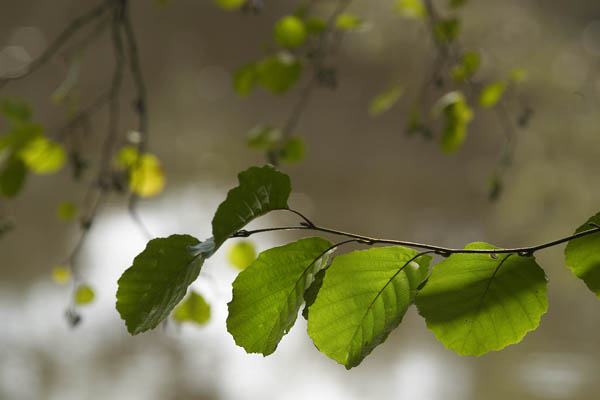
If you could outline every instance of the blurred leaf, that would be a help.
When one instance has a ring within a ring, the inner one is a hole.
[[[541,317],[547,310],[548,306],[545,274],[535,261],[535,257],[525,257],[501,254],[494,258],[487,254],[454,254],[435,265],[426,285],[417,295],[416,302],[419,312],[426,320],[427,326],[444,345],[462,355],[478,356],[494,350],[499,350],[510,344],[518,343],[528,332],[537,328]],[[477,242],[467,245],[466,249],[483,249],[488,250],[497,248],[486,243]]]
[[[0,138],[0,150],[8,148],[15,152],[19,151],[34,139],[43,136],[44,130],[42,126],[36,123],[24,122],[13,126],[10,132],[6,135]]]
[[[121,317],[126,323],[128,331],[133,335],[155,328],[160,322],[166,318],[185,295],[188,287],[198,276],[205,258],[201,255],[193,256],[188,249],[189,246],[197,245],[200,241],[188,235],[172,235],[167,238],[159,238],[149,241],[143,252],[136,256],[131,267],[124,272],[118,282],[117,300],[116,307]]]
[[[338,15],[335,22],[335,26],[338,30],[347,31],[351,31],[356,30],[362,28],[363,24],[363,19],[354,14],[350,13],[343,13]]]
[[[405,133],[410,136],[417,134],[421,135],[426,139],[432,139],[433,135],[430,129],[426,126],[422,120],[420,111],[417,104],[413,104],[409,116],[409,121],[407,126],[405,130]]]
[[[239,241],[229,248],[228,255],[228,259],[229,263],[238,269],[243,270],[247,268],[256,258],[256,251],[254,246],[251,241],[243,240],[244,241]]]
[[[77,211],[77,207],[74,203],[67,201],[60,203],[57,208],[57,215],[61,220],[66,221],[72,220],[77,215],[78,209]]]
[[[521,68],[516,68],[511,71],[510,76],[510,80],[515,83],[520,83],[526,80],[527,78],[527,73],[525,69]]]
[[[460,21],[456,18],[451,18],[449,19],[444,19],[436,23],[434,27],[434,35],[438,43],[445,44],[451,43],[453,41],[457,38],[460,32]]]
[[[282,150],[281,154],[282,160],[290,164],[297,163],[303,160],[305,155],[306,150],[304,141],[300,138],[296,137],[292,137],[287,141]]]
[[[235,92],[240,95],[245,96],[252,92],[257,80],[257,75],[256,66],[254,63],[250,63],[241,67],[237,69],[233,79],[233,84]]]
[[[82,284],[77,287],[74,297],[75,304],[80,305],[86,305],[90,303],[94,300],[95,296],[93,289],[89,286],[85,284]]]
[[[369,114],[374,117],[379,115],[387,111],[394,106],[401,97],[403,93],[403,88],[400,84],[396,84],[391,87],[385,91],[377,95],[371,102],[369,109]]]
[[[473,119],[473,111],[468,105],[463,94],[457,90],[446,94],[436,102],[432,110],[432,114],[436,117],[443,113],[444,121],[444,126],[441,138],[441,147],[443,151],[450,153],[455,151],[461,146],[465,139],[467,132],[466,128],[468,123]]]
[[[425,17],[427,14],[427,10],[422,0],[397,0],[395,4],[395,11],[402,16],[406,18],[412,18],[419,19]]]
[[[292,87],[296,82],[300,76],[302,69],[300,62],[291,54],[281,53],[277,55],[269,57],[259,62],[256,69],[257,75],[257,82],[265,88],[276,94],[282,94]]]
[[[326,23],[322,19],[315,17],[314,17],[305,21],[305,27],[308,34],[314,35],[318,35],[322,33],[326,28]]]
[[[407,264],[410,259],[418,254],[415,250],[397,246],[351,252],[335,257],[327,270],[321,287],[315,301],[308,309],[308,333],[316,347],[326,355],[349,369],[360,364],[363,359],[377,346],[385,341],[388,336],[400,323],[409,306],[413,303],[417,288],[427,276],[431,257],[425,255]]]
[[[147,153],[141,155],[134,164],[130,168],[129,182],[130,190],[142,197],[149,197],[157,195],[163,190],[165,183],[165,176],[161,164],[157,157],[152,154]]]
[[[565,250],[565,261],[567,266],[578,278],[582,279],[589,289],[600,299],[600,235],[596,233],[591,235],[586,236],[569,241]],[[592,228],[591,223],[600,224],[600,212],[590,218],[582,225],[577,228],[575,234]]]
[[[58,143],[53,142],[46,138],[40,136],[30,141],[19,151],[19,155],[29,169],[38,174],[48,174],[56,172],[62,168],[66,160],[66,154],[64,148]]]
[[[63,266],[57,266],[52,270],[52,275],[53,281],[59,284],[64,284],[68,283],[71,279],[72,275],[71,270],[69,267]]]
[[[219,7],[225,10],[231,11],[236,10],[242,7],[244,4],[246,0],[213,0],[213,4],[214,3]]]
[[[507,85],[503,82],[497,82],[486,85],[482,91],[481,90],[479,101],[481,106],[487,108],[492,107],[497,104],[504,92]]]
[[[25,181],[27,172],[23,161],[14,157],[10,157],[5,163],[0,172],[0,195],[10,198],[16,196],[22,188]]]
[[[222,243],[252,220],[273,210],[287,208],[287,200],[291,191],[291,185],[289,176],[278,171],[273,167],[268,165],[261,168],[257,167],[252,167],[238,174],[239,185],[228,192],[227,197],[219,206],[212,221],[214,241],[214,250],[218,249]]]
[[[299,310],[304,301],[304,292],[312,283],[315,275],[326,266],[328,258],[325,252],[332,246],[328,241],[317,237],[304,239],[262,252],[252,264],[238,275],[233,284],[233,300],[228,304],[229,314],[227,321],[227,328],[239,346],[243,347],[248,353],[261,353],[266,356],[274,352],[281,339],[294,325]]]
[[[55,89],[51,96],[51,100],[56,104],[63,103],[67,97],[76,86],[79,78],[81,68],[82,60],[82,56],[79,52],[73,59],[69,66],[67,74],[65,78],[61,83],[58,88]]]
[[[202,296],[193,290],[191,290],[190,293],[185,300],[176,307],[173,313],[173,320],[180,322],[192,322],[201,325],[206,324],[210,318],[210,305],[206,302]]]
[[[453,79],[459,82],[463,82],[472,77],[476,73],[479,68],[480,64],[480,57],[477,51],[472,51],[464,54],[461,59],[461,63],[455,66],[452,70],[452,75]]]
[[[155,3],[159,6],[163,7],[167,5],[169,1],[170,0],[155,0]]]
[[[30,105],[26,101],[18,99],[3,99],[1,105],[1,111],[3,116],[7,119],[13,124],[19,124],[31,121],[32,115],[32,111]]]
[[[469,1],[467,0],[450,0],[450,7],[455,9],[463,6]]]
[[[279,141],[281,137],[281,131],[277,128],[273,127],[269,125],[257,125],[250,130],[246,138],[246,143],[249,148],[257,149],[262,150],[269,150],[273,148]]]
[[[122,168],[128,168],[132,167],[137,160],[139,155],[137,148],[130,146],[125,146],[120,149],[115,158],[115,161],[118,166]]]
[[[306,29],[302,20],[296,16],[292,15],[288,15],[283,17],[275,24],[274,33],[275,40],[283,47],[292,49],[300,46],[304,43],[307,34]]]

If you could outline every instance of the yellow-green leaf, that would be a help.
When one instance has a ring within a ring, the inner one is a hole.
[[[497,104],[504,92],[507,85],[503,82],[496,82],[488,85],[484,88],[480,94],[479,102],[482,107],[492,107]]]
[[[403,88],[400,84],[396,84],[391,87],[385,91],[377,95],[371,102],[369,109],[369,114],[374,117],[379,115],[387,111],[394,106],[401,97],[403,93]]]
[[[23,149],[19,152],[19,155],[29,169],[38,174],[48,174],[56,172],[62,168],[66,160],[66,156],[64,148],[59,144],[51,141],[44,137],[40,136],[28,142]]]
[[[85,305],[90,303],[94,300],[95,294],[93,290],[90,286],[85,284],[78,285],[78,287],[74,295],[75,304],[80,305]]]
[[[280,19],[276,24],[274,30],[274,35],[275,39],[282,47],[289,48],[297,48],[303,44],[307,36],[306,28],[303,21],[295,15],[287,15]]]
[[[282,160],[288,163],[293,164],[302,161],[305,155],[306,149],[305,143],[301,138],[293,137],[288,140],[284,146],[281,153]]]
[[[214,3],[219,7],[225,10],[232,11],[241,8],[244,4],[246,0],[213,0],[213,4]]]
[[[245,240],[238,242],[229,248],[228,257],[229,263],[238,269],[243,270],[249,266],[256,258],[256,251],[254,245],[249,241]]]
[[[208,322],[210,318],[210,306],[201,295],[192,290],[191,291],[187,298],[175,308],[173,315],[173,319],[179,322],[191,322],[202,325]]]
[[[53,281],[59,284],[63,284],[68,283],[71,279],[72,275],[71,270],[69,267],[65,266],[57,266],[52,270],[52,275]]]
[[[125,146],[120,149],[116,156],[115,161],[117,165],[122,168],[130,168],[136,161],[139,155],[138,151],[135,147],[131,146]]]
[[[338,30],[342,30],[347,31],[356,30],[361,28],[363,24],[363,19],[354,14],[350,13],[343,13],[338,15],[335,22],[335,26]]]
[[[67,201],[60,203],[57,208],[57,215],[60,219],[64,221],[68,221],[74,218],[77,214],[77,207],[74,203]]]
[[[152,154],[147,153],[139,156],[136,162],[131,166],[130,173],[130,180],[129,182],[131,191],[142,197],[149,197],[157,195],[163,190],[165,183],[165,176],[160,162],[157,157]]]
[[[395,6],[395,11],[402,16],[406,18],[410,18],[419,19],[425,17],[427,14],[427,10],[422,0],[397,0]]]

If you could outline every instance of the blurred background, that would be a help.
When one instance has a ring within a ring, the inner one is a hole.
[[[1,203],[17,224],[0,242],[0,399],[382,399],[596,399],[598,391],[597,373],[600,369],[600,302],[564,265],[563,246],[553,247],[535,255],[549,277],[549,309],[537,330],[528,334],[522,342],[478,358],[458,356],[438,342],[412,307],[400,327],[358,367],[348,371],[316,350],[307,336],[305,322],[301,317],[273,356],[247,355],[225,330],[226,309],[236,271],[226,261],[227,246],[208,261],[194,286],[213,308],[210,322],[205,327],[169,325],[131,338],[114,307],[117,279],[148,242],[128,215],[125,199],[114,195],[95,221],[78,260],[83,276],[94,288],[97,300],[81,311],[83,322],[72,330],[63,317],[71,295],[70,288],[53,283],[51,271],[73,247],[80,235],[77,223],[64,224],[56,218],[55,208],[62,201],[80,202],[87,186],[73,182],[67,170],[50,177],[33,177],[16,200]],[[337,90],[317,89],[294,132],[307,141],[307,157],[302,163],[282,168],[293,179],[292,205],[320,224],[363,234],[461,247],[472,241],[484,241],[503,247],[537,244],[567,235],[600,209],[599,159],[600,127],[600,7],[597,1],[483,0],[469,2],[461,11],[463,48],[480,50],[483,64],[477,78],[493,80],[520,66],[529,74],[512,98],[535,109],[534,116],[526,130],[519,130],[514,162],[507,171],[503,193],[495,203],[488,200],[489,183],[504,136],[495,113],[478,109],[464,146],[454,155],[442,154],[437,142],[404,135],[410,105],[436,54],[422,22],[402,19],[393,13],[393,1],[355,1],[349,9],[371,23],[365,32],[348,34],[331,63],[339,69]],[[236,68],[261,56],[261,43],[271,38],[273,22],[296,9],[298,1],[267,1],[260,15],[222,12],[209,1],[173,0],[164,8],[149,0],[132,2],[131,11],[149,92],[150,150],[162,161],[168,182],[162,195],[140,202],[139,213],[154,237],[186,232],[202,239],[210,236],[212,215],[241,170],[265,163],[264,154],[247,149],[243,137],[256,123],[283,124],[308,77],[284,97],[258,90],[247,98],[235,96],[230,82]],[[28,0],[3,4],[0,14],[0,76],[12,74],[34,60],[71,20],[96,4],[90,1],[57,0],[50,2]],[[69,64],[58,56],[33,75],[4,87],[1,96],[26,98],[34,105],[35,117],[50,135],[64,124],[64,114],[49,98],[68,72]],[[78,87],[82,103],[108,88],[113,62],[109,39],[102,36],[84,53]],[[367,114],[370,100],[393,82],[404,84],[405,92],[398,106],[376,119]],[[251,238],[260,252],[298,236],[274,233]],[[108,120],[103,111],[94,116],[89,146],[99,146]],[[136,129],[136,118],[128,101],[122,101],[121,131]],[[275,214],[251,225],[255,227],[297,222],[294,217]],[[125,79],[125,93],[134,96],[130,79]],[[331,1],[316,2],[329,11]]]

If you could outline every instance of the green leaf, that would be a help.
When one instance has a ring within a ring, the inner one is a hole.
[[[510,76],[510,80],[514,83],[520,83],[526,80],[527,78],[527,72],[525,69],[521,68],[516,68],[511,71]]]
[[[235,92],[241,96],[245,96],[251,93],[256,83],[257,79],[256,65],[254,63],[250,63],[238,68],[233,78],[233,85]]]
[[[30,105],[25,101],[17,99],[4,99],[1,104],[1,109],[2,115],[6,118],[13,124],[19,124],[27,122],[31,120],[32,116],[32,111]]]
[[[313,35],[319,35],[326,30],[326,23],[322,19],[315,17],[314,17],[305,21],[305,27],[308,34]]]
[[[487,108],[492,107],[497,104],[504,92],[507,85],[503,82],[494,82],[484,87],[480,94],[479,102],[481,106]]]
[[[257,125],[250,130],[246,138],[246,145],[250,148],[261,150],[269,150],[273,148],[278,144],[281,137],[281,133],[280,129],[269,125]]]
[[[134,258],[133,265],[124,272],[118,282],[117,300],[116,307],[121,316],[125,321],[129,332],[133,335],[155,328],[161,321],[165,319],[185,295],[189,285],[197,278],[205,258],[202,254],[195,256],[190,253],[187,247],[199,244],[198,240],[188,235],[172,235],[167,238],[159,238],[149,241],[144,251]]]
[[[297,81],[302,71],[302,66],[298,60],[292,55],[287,53],[282,53],[267,58],[257,63],[257,82],[263,87],[276,94],[280,94],[284,93],[292,87]]]
[[[467,0],[450,0],[450,7],[455,9],[463,6],[469,1]]]
[[[587,286],[600,299],[600,235],[596,233],[569,241],[565,250],[565,259],[567,267],[570,268],[574,275],[583,280]],[[600,212],[589,219],[574,232],[577,233],[591,228],[590,223],[600,224]]]
[[[139,153],[136,147],[132,146],[125,146],[120,149],[115,158],[116,165],[122,168],[130,168],[135,164],[139,157]]]
[[[191,322],[202,325],[208,322],[210,318],[210,306],[201,295],[191,289],[191,292],[183,302],[176,307],[173,313],[173,320],[180,322]]]
[[[326,268],[319,271],[314,277],[312,284],[305,290],[304,297],[305,305],[302,312],[303,317],[308,321],[309,312],[309,308],[314,302],[322,286],[324,277],[326,273]]]
[[[463,82],[472,77],[476,73],[479,68],[480,64],[480,58],[479,53],[475,51],[471,51],[464,54],[461,59],[461,63],[455,66],[452,70],[452,75],[453,79],[459,82]]]
[[[401,97],[403,93],[403,88],[400,84],[396,84],[391,87],[385,91],[377,95],[371,102],[369,109],[369,114],[372,116],[377,116],[387,111],[393,107],[398,101]]]
[[[448,93],[437,101],[432,110],[432,114],[437,117],[441,112],[444,117],[444,127],[441,138],[441,147],[443,151],[450,153],[454,152],[459,149],[466,137],[467,131],[467,124],[473,119],[473,112],[466,102],[464,95],[458,91],[454,91]]]
[[[22,188],[26,178],[26,173],[27,173],[25,165],[22,160],[12,157],[6,161],[4,166],[0,171],[0,195],[10,198],[16,196]]]
[[[59,284],[64,284],[68,283],[71,279],[72,277],[72,273],[70,268],[66,266],[56,266],[55,268],[54,266],[52,273],[52,277],[54,281],[55,282]]]
[[[69,221],[76,217],[77,213],[77,207],[74,203],[67,201],[60,203],[57,208],[57,214],[58,218],[64,221]]]
[[[242,7],[246,1],[247,0],[213,0],[213,4],[214,3],[219,7],[225,10],[230,11],[236,10]]]
[[[435,266],[425,286],[417,295],[416,302],[419,312],[426,320],[427,326],[444,345],[462,355],[471,355],[478,356],[520,341],[528,332],[537,328],[541,317],[547,310],[546,279],[543,271],[537,264],[534,257],[508,256],[502,253],[494,257],[487,254],[454,254]],[[497,249],[486,243],[477,242],[467,245],[466,249]]]
[[[42,126],[35,123],[26,122],[13,126],[9,134],[0,139],[0,150],[7,148],[11,149],[13,152],[17,153],[35,139],[43,136],[44,130]]]
[[[304,141],[301,138],[293,137],[287,141],[282,150],[281,154],[282,160],[290,164],[298,163],[304,159],[305,154],[306,150]]]
[[[229,314],[227,321],[227,328],[239,346],[243,347],[248,353],[261,353],[266,356],[274,352],[281,339],[294,325],[299,310],[304,301],[304,291],[313,283],[314,275],[327,265],[328,257],[326,253],[332,244],[318,237],[301,239],[301,240],[265,251],[245,270],[240,273],[233,284],[233,300],[228,304]]]
[[[51,141],[44,137],[40,136],[28,142],[19,152],[20,157],[28,168],[37,174],[50,174],[56,172],[62,168],[66,160],[66,154],[64,148],[59,144]]]
[[[460,32],[460,21],[456,18],[451,18],[449,19],[444,19],[436,23],[434,27],[434,35],[437,42],[442,44],[446,44],[450,43],[455,40]]]
[[[344,365],[348,369],[358,365],[376,346],[384,342],[391,331],[398,326],[409,306],[413,301],[418,286],[426,278],[431,257],[423,256],[408,264],[406,263],[419,253],[411,249],[395,246],[348,253],[334,258],[325,275],[323,283],[315,301],[309,309],[308,318],[308,333],[317,348],[329,357]]]
[[[397,0],[395,4],[395,11],[402,16],[406,18],[412,18],[417,19],[424,18],[427,14],[427,10],[422,0]]]
[[[244,240],[242,241],[238,241],[235,245],[231,246],[228,252],[228,259],[229,263],[240,270],[246,269],[256,258],[256,251],[254,245],[249,241]]]
[[[92,302],[95,298],[95,294],[93,290],[90,286],[85,284],[80,284],[77,288],[74,295],[74,300],[75,304],[80,305],[86,305]]]
[[[145,153],[136,158],[135,162],[131,165],[129,172],[129,186],[131,191],[142,197],[151,197],[159,194],[163,190],[166,181],[162,166],[159,160],[155,155],[149,153]]]
[[[290,177],[278,171],[273,167],[268,165],[261,168],[257,167],[252,167],[238,174],[239,185],[228,192],[226,200],[220,204],[212,221],[213,234],[215,243],[214,251],[220,247],[224,241],[254,219],[273,210],[287,208],[287,200],[291,191]]]
[[[288,15],[283,17],[275,24],[274,33],[275,40],[283,47],[292,49],[300,46],[305,42],[307,34],[304,22],[299,17],[292,15]]]
[[[335,24],[335,28],[339,30],[346,31],[351,31],[356,30],[362,28],[363,24],[363,19],[354,14],[350,13],[342,13],[336,17]]]

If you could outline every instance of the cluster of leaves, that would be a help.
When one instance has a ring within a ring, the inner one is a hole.
[[[321,352],[349,369],[356,366],[398,326],[411,305],[415,304],[428,327],[445,346],[461,354],[478,356],[520,341],[529,331],[536,329],[548,306],[546,292],[547,280],[531,249],[504,250],[483,242],[470,243],[462,250],[435,251],[435,246],[423,245],[428,251],[421,252],[399,245],[354,251],[333,257],[333,253],[344,244],[352,242],[373,245],[378,240],[365,240],[361,236],[320,228],[304,218],[298,229],[325,232],[347,236],[352,239],[334,244],[321,237],[310,237],[263,251],[255,258],[254,250],[242,242],[233,248],[229,258],[243,269],[234,281],[227,326],[236,343],[250,353],[272,354],[283,337],[293,326],[300,310],[308,322],[308,334]],[[270,166],[250,168],[239,174],[239,185],[231,190],[218,208],[212,222],[213,237],[201,242],[188,234],[152,239],[119,279],[116,306],[130,333],[137,334],[154,328],[174,310],[173,319],[203,322],[209,317],[209,307],[195,291],[176,309],[192,282],[198,277],[204,262],[216,252],[228,238],[245,236],[278,228],[253,231],[242,230],[251,221],[273,210],[289,210],[287,203],[291,190],[290,177]],[[580,234],[567,238],[566,265],[600,298],[600,240],[599,213],[576,230]],[[443,255],[444,260],[432,266],[432,255]]]
[[[312,67],[316,72],[317,83],[324,87],[335,88],[337,84],[336,70],[332,68],[324,66],[322,62],[325,50],[324,45],[331,32],[337,33],[360,30],[363,26],[363,19],[351,13],[338,13],[329,24],[323,17],[312,15],[310,7],[302,6],[293,13],[281,17],[274,23],[272,38],[265,46],[267,50],[265,56],[259,60],[248,63],[238,68],[233,77],[233,88],[239,96],[248,96],[256,87],[260,87],[275,95],[283,95],[296,86],[304,71]],[[247,137],[248,148],[264,151],[268,154],[274,154],[277,159],[281,158],[284,162],[295,163],[304,159],[305,145],[302,139],[297,136],[291,136],[295,132],[284,132],[280,129],[268,124],[260,124],[250,130]],[[216,4],[227,11],[242,9],[248,3],[244,1],[217,0]]]
[[[509,85],[524,81],[525,75],[522,69],[512,71],[509,79],[496,81],[485,84],[478,83],[473,80],[481,65],[481,57],[478,51],[463,51],[456,43],[461,30],[461,20],[455,16],[444,18],[437,15],[432,4],[424,0],[397,0],[395,9],[398,14],[404,18],[424,20],[430,28],[432,38],[438,50],[438,58],[434,67],[434,75],[426,82],[419,99],[413,104],[406,130],[407,135],[419,134],[428,139],[434,136],[428,120],[442,118],[442,124],[440,138],[440,147],[444,152],[453,153],[461,147],[467,136],[467,126],[474,116],[474,109],[469,105],[465,91],[472,93],[481,108],[493,108],[500,100]],[[372,99],[369,111],[372,116],[377,116],[393,108],[402,96],[402,85],[395,83]],[[450,82],[451,90],[442,95],[428,111],[423,102],[424,90],[432,83],[439,88],[446,86],[446,81]],[[467,1],[450,0],[449,5],[451,9],[457,9],[463,6]]]
[[[31,108],[24,101],[7,99],[2,101],[1,112],[8,123],[9,128],[0,139],[0,196],[11,198],[17,195],[22,188],[26,180],[28,172],[41,175],[54,173],[60,170],[65,163],[66,155],[64,147],[45,136],[43,126],[33,121]]]

